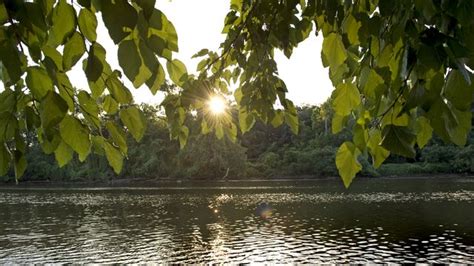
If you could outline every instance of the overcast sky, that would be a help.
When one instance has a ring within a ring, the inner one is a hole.
[[[190,57],[201,49],[205,48],[216,50],[225,37],[221,32],[225,16],[229,9],[229,1],[221,0],[201,0],[197,1],[185,0],[157,0],[156,7],[165,13],[170,21],[174,24],[178,34],[178,44],[180,50],[176,57],[185,63],[190,73],[194,72],[199,61]],[[331,95],[332,85],[328,76],[328,70],[323,68],[320,57],[322,39],[313,35],[297,47],[289,61],[280,51],[275,54],[281,78],[285,81],[289,91],[288,98],[294,101],[297,105],[308,104],[321,104]],[[107,50],[107,60],[117,69],[117,49],[111,40],[103,25],[99,25],[98,34],[98,40]],[[132,92],[137,102],[159,103],[163,97],[159,95],[153,96],[145,86]],[[72,82],[82,83],[82,87],[87,86],[82,72],[80,78],[76,73],[71,76]],[[80,73],[81,64],[77,64],[78,69]]]

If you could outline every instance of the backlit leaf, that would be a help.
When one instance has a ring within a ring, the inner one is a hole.
[[[333,93],[333,100],[332,104],[335,111],[338,115],[345,116],[349,115],[351,111],[355,109],[360,103],[360,94],[358,90],[354,84],[350,83],[343,83],[338,85]]]
[[[78,19],[78,23],[80,30],[84,36],[86,38],[91,42],[95,42],[97,37],[96,29],[97,27],[97,19],[94,13],[93,13],[89,10],[85,8],[83,8],[79,13]]]
[[[356,175],[362,168],[361,164],[359,163],[357,158],[360,154],[360,152],[353,143],[349,142],[344,142],[339,148],[336,154],[336,164],[339,174],[343,181],[345,187],[348,188]]]
[[[86,50],[83,37],[78,33],[76,31],[69,39],[64,46],[63,67],[66,71],[72,68],[82,56]]]
[[[80,161],[84,161],[87,157],[91,150],[91,146],[90,135],[89,129],[85,126],[76,118],[68,115],[63,120],[60,124],[60,128],[59,128],[61,136],[65,143],[69,145],[74,151],[78,153]]]
[[[146,126],[146,122],[145,118],[143,114],[137,107],[133,106],[130,107],[125,109],[121,110],[119,115],[120,115],[121,120],[128,130],[132,135],[136,141],[140,141],[143,136],[145,132]]]

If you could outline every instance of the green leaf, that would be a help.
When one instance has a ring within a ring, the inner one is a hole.
[[[113,145],[106,141],[103,141],[103,147],[105,151],[106,157],[109,163],[109,164],[113,169],[116,174],[120,173],[123,167],[123,158],[124,158],[120,151],[113,146]]]
[[[344,29],[344,31],[347,35],[347,37],[351,45],[356,45],[360,44],[358,32],[361,27],[361,23],[356,20],[350,13],[346,18],[343,25]]]
[[[130,107],[122,110],[121,110],[119,114],[122,122],[127,128],[130,132],[136,141],[140,141],[142,138],[145,132],[146,126],[146,120],[143,114],[137,107],[133,106]]]
[[[332,104],[335,111],[338,115],[342,116],[346,116],[350,114],[352,110],[354,110],[361,102],[360,98],[360,94],[357,88],[354,84],[350,83],[342,83],[337,86],[333,93],[333,99]]]
[[[467,111],[471,109],[472,99],[474,91],[474,82],[470,85],[468,84],[461,73],[457,70],[454,69],[450,71],[447,77],[446,85],[445,90],[446,98],[453,104],[456,109],[463,111]]]
[[[285,120],[286,124],[290,127],[291,130],[294,134],[298,134],[299,130],[299,123],[298,116],[296,113],[290,112],[285,112]]]
[[[154,9],[149,19],[149,34],[151,34],[148,40],[148,43],[151,49],[155,51],[158,55],[171,61],[171,51],[178,52],[178,40],[175,28],[174,26],[160,10]]]
[[[100,121],[98,116],[99,114],[99,108],[96,101],[85,91],[80,91],[77,96],[77,97],[79,101],[79,106],[83,114],[87,121],[88,121],[97,128],[100,128]]]
[[[383,91],[384,84],[384,80],[374,69],[370,69],[366,68],[363,70],[367,70],[367,75],[365,79],[361,81],[361,86],[364,90],[364,94],[372,99],[379,99],[380,96]]]
[[[381,146],[382,139],[380,130],[375,129],[370,132],[369,136],[369,140],[367,146],[372,157],[373,166],[376,168],[380,167],[381,165],[390,154],[390,151]]]
[[[42,99],[48,92],[53,90],[53,83],[47,73],[43,68],[39,67],[29,67],[27,70],[26,82],[27,86],[31,91],[33,95],[36,99]]]
[[[111,115],[115,114],[118,110],[118,104],[111,95],[108,95],[104,97],[103,108],[106,113],[107,111],[107,114]]]
[[[74,32],[74,33],[71,37],[66,43],[64,47],[63,58],[63,67],[66,71],[72,68],[82,56],[85,53],[86,49],[82,35],[76,32]]]
[[[41,47],[45,57],[45,59],[44,59],[46,66],[47,64],[48,68],[54,68],[49,66],[54,64],[54,67],[58,70],[62,70],[63,65],[62,60],[63,62],[63,58],[62,56],[54,47],[47,45]]]
[[[89,128],[85,127],[77,118],[67,115],[60,124],[60,128],[59,128],[61,136],[65,143],[69,145],[74,151],[78,153],[80,161],[84,161],[87,157],[91,150],[91,144]]]
[[[322,48],[322,55],[329,64],[330,68],[336,68],[340,65],[344,63],[347,58],[347,53],[341,38],[341,36],[336,33],[331,33],[324,38]],[[325,65],[326,68],[329,65]]]
[[[423,116],[421,116],[417,119],[416,124],[416,141],[419,147],[422,148],[427,144],[432,137],[433,128],[431,127],[430,122],[428,119]]]
[[[367,144],[369,137],[367,130],[362,126],[359,124],[355,124],[352,131],[353,133],[353,142],[359,150],[365,150],[367,146]]]
[[[49,37],[48,44],[54,47],[65,43],[68,37],[74,33],[76,26],[76,15],[74,9],[71,5],[67,4],[66,0],[59,0],[59,2],[56,6],[53,11],[52,18],[52,25]]]
[[[0,24],[3,25],[6,21],[7,23],[8,18],[8,14],[6,9],[3,2],[2,4],[1,2],[0,7]]]
[[[49,91],[43,99],[40,106],[40,114],[41,122],[43,129],[47,130],[57,125],[65,116],[68,109],[67,103],[57,94],[53,91]]]
[[[20,55],[18,50],[11,40],[7,39],[0,40],[0,60],[7,72],[10,79],[12,83],[16,83],[20,78],[23,73],[21,68],[22,64],[20,60]],[[5,77],[2,77],[2,79],[5,83]]]
[[[97,47],[95,44],[90,47],[89,54],[86,65],[84,70],[87,78],[89,82],[96,82],[101,76],[104,70],[104,66],[103,62],[100,57],[95,55]]]
[[[141,56],[138,50],[138,48],[135,42],[131,40],[125,40],[120,43],[118,51],[118,57],[119,63],[128,79],[133,83],[134,87],[138,88],[149,79],[153,75],[150,71],[142,62]],[[153,54],[150,55],[153,56]]]
[[[416,136],[409,128],[401,126],[389,125],[383,128],[383,133],[382,146],[391,152],[405,157],[414,158],[416,153],[414,147],[413,148],[416,138]]]
[[[106,84],[109,91],[114,98],[116,100],[120,103],[124,104],[128,104],[132,102],[133,101],[133,97],[129,90],[124,86],[122,82],[118,79],[117,74],[114,73],[107,79]]]
[[[5,112],[14,113],[16,108],[15,109],[17,102],[16,97],[14,91],[6,87],[4,91],[0,93],[0,104],[1,102],[0,109],[0,113]]]
[[[112,138],[114,143],[118,146],[120,150],[123,154],[127,154],[128,150],[127,144],[126,141],[126,137],[125,132],[115,126],[115,124],[111,122],[106,122],[106,127]]]
[[[169,75],[171,79],[176,85],[181,86],[184,84],[188,76],[187,70],[185,65],[179,60],[177,59],[173,59],[175,60],[169,61],[167,63],[167,68]]]
[[[101,1],[102,6],[102,15],[104,23],[108,30],[111,37],[115,44],[117,44],[130,34],[135,27],[137,23],[138,17],[137,13],[134,7],[129,4],[127,0],[119,0],[111,1]]]
[[[336,166],[346,188],[348,188],[356,175],[362,168],[361,164],[358,162],[357,158],[360,154],[360,152],[353,143],[346,141],[339,148],[336,154]]]
[[[0,113],[0,142],[5,142],[14,138],[17,130],[18,130],[18,123],[15,116],[11,113],[7,112],[2,112],[4,113]]]
[[[248,113],[245,109],[240,109],[238,118],[239,120],[239,125],[242,133],[246,133],[247,132],[252,128],[256,121],[254,116],[253,115]],[[279,117],[281,122],[283,122],[280,115],[277,116]]]
[[[276,110],[275,114],[274,112],[274,117],[272,118],[270,122],[272,126],[276,128],[282,124],[283,124],[285,118],[285,114],[280,110]],[[256,121],[256,120],[254,116],[255,115],[251,115],[253,121],[252,121],[250,129],[249,127],[248,130],[250,130],[251,129]]]
[[[7,173],[9,168],[10,162],[10,153],[5,144],[6,143],[0,142],[0,176],[5,176]]]
[[[331,124],[332,133],[335,134],[339,133],[344,127],[346,120],[347,120],[345,116],[342,116],[336,113],[334,113]]]
[[[466,142],[468,133],[469,133],[471,127],[471,123],[472,111],[461,111],[452,106],[447,102],[440,98],[432,104],[427,116],[430,120],[430,123],[436,133],[446,142],[452,142],[459,146],[464,146]]]
[[[152,72],[152,76],[150,78],[146,83],[146,84],[154,96],[157,92],[165,82],[165,78],[166,79],[164,70],[160,63],[158,65],[156,70]]]
[[[66,165],[73,157],[73,150],[63,141],[62,140],[54,152],[56,161],[57,161],[59,166],[62,167]]]
[[[242,4],[243,0],[231,0],[231,9],[236,11],[239,12],[240,12],[242,8]]]
[[[98,24],[97,19],[94,13],[93,13],[89,10],[85,8],[83,8],[79,13],[78,19],[78,23],[80,31],[83,33],[84,37],[88,39],[91,42],[95,42],[97,37],[96,31],[97,25]]]

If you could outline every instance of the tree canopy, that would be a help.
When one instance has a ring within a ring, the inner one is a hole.
[[[472,69],[474,65],[474,4],[468,0],[447,1],[435,0],[396,1],[384,0],[339,1],[329,0],[290,0],[268,1],[232,0],[223,27],[226,38],[218,51],[201,50],[194,56],[202,58],[195,75],[188,73],[185,65],[173,57],[178,50],[178,36],[172,22],[156,7],[154,0],[81,0],[68,2],[64,0],[45,0],[29,1],[0,1],[0,76],[6,89],[0,94],[0,176],[12,166],[18,178],[26,169],[27,133],[36,135],[45,153],[54,153],[60,166],[67,164],[76,152],[82,162],[91,153],[104,154],[115,172],[120,172],[127,153],[126,134],[138,141],[142,138],[146,127],[144,115],[135,104],[129,89],[122,82],[126,77],[136,88],[146,86],[153,93],[163,91],[166,96],[162,103],[166,114],[171,137],[178,140],[183,147],[190,131],[186,124],[186,114],[193,112],[200,123],[200,133],[214,132],[218,138],[236,139],[238,127],[243,134],[250,130],[257,120],[277,126],[287,123],[294,133],[298,132],[298,118],[295,106],[286,96],[287,90],[284,81],[280,79],[273,52],[278,48],[289,58],[294,49],[314,32],[324,37],[321,56],[335,88],[331,100],[334,113],[331,125],[335,134],[345,127],[351,127],[354,139],[342,143],[336,154],[336,165],[345,185],[349,186],[355,176],[361,169],[359,154],[370,155],[374,166],[378,167],[392,153],[408,157],[415,156],[415,145],[423,147],[435,133],[445,140],[463,147],[472,123]],[[103,20],[111,38],[118,47],[118,60],[121,70],[113,69],[106,60],[106,50],[97,40],[98,18]],[[239,115],[211,115],[206,107],[210,96],[233,94]],[[82,59],[82,67],[90,88],[80,90],[70,83],[67,72]],[[236,83],[237,89],[232,92],[228,88]]]

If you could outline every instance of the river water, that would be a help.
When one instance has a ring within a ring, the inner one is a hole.
[[[283,263],[405,263],[413,262],[442,263],[474,263],[474,179],[359,179],[349,190],[345,190],[339,181],[283,182],[233,182],[185,184],[165,184],[157,188],[115,188],[111,189],[89,188],[30,188],[0,189],[0,263],[136,263],[141,262],[178,263],[248,263],[252,262]]]

